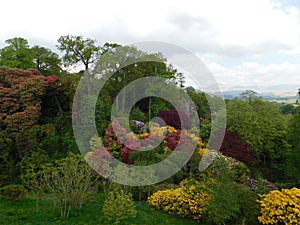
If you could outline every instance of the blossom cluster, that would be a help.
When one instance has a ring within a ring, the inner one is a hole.
[[[187,217],[191,218],[195,220],[200,220],[202,215],[205,211],[205,205],[210,196],[206,191],[202,190],[198,191],[195,185],[187,186],[181,185],[179,188],[173,189],[160,190],[154,193],[153,195],[149,196],[147,202],[151,205],[158,209],[165,211],[171,214],[177,215],[181,217]]]
[[[263,224],[275,224],[294,225],[299,224],[300,218],[300,189],[296,188],[290,189],[282,189],[281,191],[277,190],[274,190],[268,193],[269,194],[260,195],[261,199],[259,201],[261,208],[261,216],[258,217],[259,222]]]

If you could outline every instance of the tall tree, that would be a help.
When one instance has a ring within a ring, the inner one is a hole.
[[[26,69],[35,67],[33,60],[33,53],[31,49],[29,47],[28,42],[26,39],[19,37],[18,37],[6,40],[7,46],[0,50],[0,56],[1,54],[0,61],[0,65],[15,68]]]
[[[101,56],[101,60],[95,65],[95,72],[99,75],[101,75],[103,79],[107,79],[112,70],[116,71],[109,79],[109,81],[104,85],[104,90],[108,91],[113,101],[119,92],[123,88],[131,82],[140,78],[151,76],[156,76],[165,78],[169,80],[174,79],[175,77],[176,70],[167,65],[165,60],[161,54],[149,54],[140,50],[135,47],[129,46],[117,46],[114,44],[107,44],[103,46],[107,51]],[[132,97],[137,93],[143,93],[144,91],[139,87],[135,87],[132,91]],[[121,99],[124,107],[126,105],[125,98]],[[151,97],[147,100],[151,101]]]
[[[31,48],[33,53],[33,60],[37,69],[44,75],[56,75],[60,74],[61,70],[60,64],[61,62],[58,55],[50,50],[44,47],[38,46],[37,45]]]
[[[293,178],[297,179],[296,181],[300,182],[299,177],[300,169],[299,165],[300,161],[300,135],[299,137],[300,131],[300,111],[297,111],[297,112],[290,121],[289,123],[288,136],[289,143],[290,143],[292,148],[292,152],[290,156],[289,161],[288,175],[292,177]],[[300,106],[296,107],[300,109]]]
[[[62,59],[66,66],[78,65],[81,62],[84,66],[87,73],[90,66],[90,65],[96,61],[100,55],[101,51],[101,48],[96,44],[96,40],[95,40],[81,36],[65,35],[67,36],[62,36],[58,39],[58,43],[57,47],[60,51],[65,52],[65,54]],[[86,76],[87,78],[87,89],[88,95],[91,91],[90,76]]]
[[[289,153],[289,146],[287,142],[287,126],[285,118],[275,104],[256,97],[253,98],[242,100],[235,99],[230,101],[227,105],[227,128],[239,133],[244,141],[251,146],[251,150],[254,154],[258,162],[262,162],[265,166],[269,165],[278,166],[285,162]]]

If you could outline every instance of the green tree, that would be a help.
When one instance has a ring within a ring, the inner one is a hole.
[[[289,123],[288,136],[289,143],[291,144],[292,151],[290,156],[289,158],[289,162],[288,175],[291,177],[296,179],[296,181],[299,181],[299,177],[300,169],[299,165],[300,161],[300,135],[299,137],[300,131],[300,112],[296,113],[298,114],[295,114]]]
[[[82,36],[78,36],[69,35],[65,36],[62,36],[58,39],[58,43],[57,47],[60,51],[65,52],[65,54],[62,59],[65,65],[68,66],[75,66],[81,63],[84,65],[86,72],[88,72],[89,66],[96,61],[99,57],[101,52],[101,48],[96,44],[96,40],[94,40],[89,38],[85,38]],[[87,80],[87,90],[88,94],[90,94],[91,90],[90,75],[86,76]]]
[[[112,46],[106,47],[104,48],[109,50],[104,50],[100,60],[95,65],[94,73],[101,76],[104,80],[109,78],[107,76],[112,75],[105,84],[104,89],[112,98],[113,102],[119,91],[131,82],[140,78],[151,76],[156,76],[165,78],[169,81],[174,80],[176,71],[171,66],[166,64],[166,61],[160,53],[153,54],[149,54],[131,46],[117,46],[113,43]],[[134,97],[136,93],[144,93],[145,90],[139,87],[135,86],[130,96]],[[135,105],[138,107],[145,113],[149,108],[145,106],[144,102],[140,105]],[[116,104],[124,106],[127,104],[124,97],[121,101]],[[102,82],[95,79],[95,83],[93,80],[93,84],[97,85],[97,82]],[[150,102],[152,98],[147,98],[148,102]],[[111,74],[113,70],[116,71],[113,75]]]
[[[209,113],[210,109],[209,106],[208,101],[206,98],[205,93],[197,91],[193,87],[189,86],[190,87],[185,88],[187,94],[188,94],[195,104],[197,108],[198,115],[199,117],[203,117],[203,115]]]
[[[252,103],[253,100],[258,98],[257,95],[257,93],[255,91],[251,90],[247,90],[245,91],[240,94],[241,99],[248,102],[248,103]]]
[[[44,75],[59,75],[61,71],[61,67],[60,66],[61,60],[60,60],[58,55],[49,49],[37,45],[31,48],[33,53],[33,60],[35,64],[35,67]]]
[[[18,37],[6,40],[7,46],[0,50],[0,56],[1,54],[0,61],[0,65],[9,67],[14,68],[26,69],[35,67],[33,60],[33,53],[31,49],[29,47],[28,42],[26,39],[19,37]]]
[[[285,118],[275,104],[256,97],[246,98],[246,101],[237,99],[229,101],[227,105],[227,129],[237,131],[245,142],[251,145],[251,150],[257,160],[265,165],[272,165],[274,166],[279,165],[286,161],[289,151],[289,146],[287,142],[287,126]]]

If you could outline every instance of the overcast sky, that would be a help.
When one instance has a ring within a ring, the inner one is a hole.
[[[123,45],[141,41],[162,41],[178,45],[196,54],[208,67],[219,84],[222,90],[230,90],[241,87],[258,91],[296,92],[300,85],[300,0],[278,0],[274,1],[264,0],[197,0],[193,1],[185,0],[154,0],[150,1],[134,0],[111,0],[107,1],[93,0],[80,1],[76,0],[11,0],[9,1],[1,1],[0,23],[1,27],[0,38],[0,48],[5,47],[5,40],[15,37],[21,37],[26,38],[31,46],[38,44],[49,48],[59,53],[55,47],[60,36],[68,34],[81,35],[95,39],[101,44],[108,42],[115,42]]]

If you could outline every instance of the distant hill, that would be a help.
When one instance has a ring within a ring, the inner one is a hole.
[[[269,100],[287,101],[294,100],[294,102],[298,99],[297,95],[292,95],[290,92],[290,95],[287,95],[287,93],[279,94],[281,93],[276,94],[271,92],[266,92],[264,93],[257,93],[258,96],[263,98]],[[222,92],[225,99],[233,99],[240,96],[240,94],[247,90],[245,89],[246,90],[242,90],[224,91]]]

